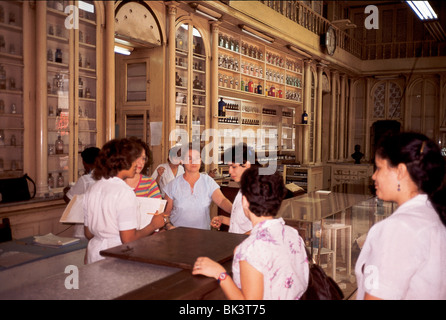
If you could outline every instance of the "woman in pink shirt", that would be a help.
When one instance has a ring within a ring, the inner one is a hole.
[[[217,279],[224,293],[228,299],[237,300],[252,299],[257,300],[261,299],[270,300],[299,299],[306,290],[308,283],[309,269],[308,262],[303,240],[294,228],[286,226],[282,218],[277,219],[273,218],[277,213],[285,194],[285,188],[282,177],[278,174],[268,175],[259,175],[259,168],[251,167],[243,173],[241,180],[242,205],[245,213],[254,225],[249,237],[242,242],[235,250],[232,267],[233,277],[229,276],[222,265],[206,257],[200,257],[196,260],[193,270],[194,275],[200,274]]]

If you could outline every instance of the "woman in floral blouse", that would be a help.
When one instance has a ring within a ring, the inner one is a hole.
[[[218,263],[206,257],[199,257],[195,262],[192,274],[196,275],[200,274],[217,279],[227,298],[236,300],[249,299],[260,300],[299,299],[305,291],[308,285],[309,267],[303,240],[295,229],[285,225],[283,218],[273,219],[279,209],[285,194],[285,189],[282,178],[279,174],[269,175],[259,175],[259,168],[250,168],[244,172],[241,181],[242,205],[246,215],[252,221],[253,227],[250,236],[241,243],[235,250],[232,268],[233,278],[229,277],[224,268]]]

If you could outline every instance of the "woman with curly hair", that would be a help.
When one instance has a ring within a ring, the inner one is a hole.
[[[84,196],[84,222],[85,234],[89,242],[87,248],[87,264],[103,259],[99,252],[106,249],[139,239],[152,233],[165,225],[163,215],[155,215],[150,224],[141,230],[137,230],[137,203],[136,196],[132,188],[124,180],[135,176],[138,160],[143,152],[142,146],[133,140],[125,139],[115,139],[106,143],[102,148],[97,158],[93,178],[98,181],[91,186]]]

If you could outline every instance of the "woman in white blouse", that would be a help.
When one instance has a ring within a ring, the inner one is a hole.
[[[98,181],[91,186],[85,194],[83,203],[84,211],[84,223],[85,235],[89,242],[87,248],[87,264],[103,259],[99,251],[130,242],[151,234],[157,229],[161,228],[166,224],[163,215],[155,215],[149,225],[137,231],[137,203],[136,196],[132,188],[125,182],[125,178],[132,178],[136,172],[137,159],[141,156],[143,150],[141,145],[128,139],[116,139],[108,142],[104,145],[99,153],[93,173],[93,178]]]
[[[388,218],[371,227],[355,268],[358,285],[357,299],[446,299],[446,216],[445,161],[437,144],[423,135],[415,133],[402,133],[385,138],[377,149],[375,157],[376,170],[372,178],[375,182],[377,196],[382,200],[396,202],[399,208]]]
[[[173,148],[169,151],[168,162],[158,165],[151,177],[155,179],[160,189],[161,193],[164,199],[165,193],[165,189],[168,183],[185,172],[183,167],[181,163],[181,158],[176,154],[177,148]]]

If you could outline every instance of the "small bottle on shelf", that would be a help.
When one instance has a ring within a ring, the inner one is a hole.
[[[80,77],[79,79],[78,88],[79,94],[79,98],[83,98],[83,91],[84,93],[83,86],[83,81]]]
[[[56,49],[55,56],[55,62],[60,63],[62,63],[62,53],[61,49]]]
[[[226,113],[226,103],[224,102],[222,97],[219,99],[221,99],[218,104],[218,116],[221,117],[225,117]]]
[[[59,174],[57,178],[57,185],[58,189],[60,187],[64,187],[64,178],[61,171],[60,173],[59,171]]]
[[[308,113],[307,115],[306,111],[305,109],[302,115],[302,124],[308,124]]]
[[[58,154],[63,154],[64,148],[63,140],[62,139],[60,135],[59,134],[58,138],[55,143],[55,153]]]
[[[48,178],[48,186],[49,188],[53,188],[55,187],[55,183],[54,178],[51,173],[49,173]]]

